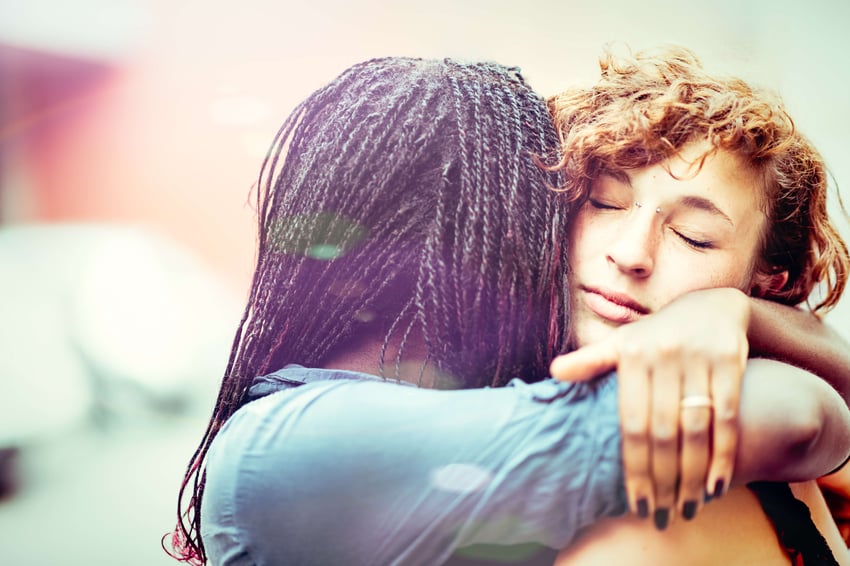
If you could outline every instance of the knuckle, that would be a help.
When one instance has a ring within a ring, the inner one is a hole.
[[[738,414],[737,407],[730,404],[722,404],[715,409],[714,419],[716,424],[729,427],[736,427],[738,423]]]
[[[656,345],[655,348],[656,355],[665,360],[676,358],[682,355],[683,351],[683,344],[677,339],[661,339]]]
[[[639,426],[628,426],[625,422],[622,426],[622,430],[623,440],[636,447],[646,445],[647,433],[645,427]]]
[[[663,507],[671,506],[675,500],[676,492],[672,485],[665,485],[663,486],[659,485],[656,489],[656,493],[657,505]]]
[[[703,426],[683,427],[682,435],[683,441],[693,445],[708,445],[709,429],[708,422]]]
[[[693,472],[685,475],[681,478],[680,489],[681,492],[689,494],[695,494],[703,492],[703,487],[706,475],[705,470]]]
[[[621,428],[624,436],[643,435],[644,437],[647,433],[647,428],[646,419],[643,413],[635,410],[623,410],[621,416]]]
[[[661,448],[668,448],[676,444],[678,440],[678,432],[677,428],[666,423],[656,426],[654,426],[652,432],[653,444]]]
[[[655,494],[658,501],[671,503],[676,497],[676,482],[674,477],[665,481],[657,480],[655,486]]]

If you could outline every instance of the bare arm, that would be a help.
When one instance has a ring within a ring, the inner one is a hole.
[[[792,365],[806,369],[824,379],[838,391],[847,403],[850,403],[850,344],[832,328],[826,324],[816,315],[808,311],[760,299],[750,298],[751,313],[747,334],[752,354],[784,361]]]
[[[800,481],[815,478],[833,470],[844,461],[850,451],[850,411],[842,398],[825,382],[800,369],[767,359],[750,360],[743,384],[741,399],[741,433],[735,463],[734,483],[739,484],[757,480],[778,481]]]

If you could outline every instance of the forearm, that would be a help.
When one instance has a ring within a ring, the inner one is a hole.
[[[821,377],[836,389],[841,395],[846,403],[850,403],[850,344],[832,328],[824,323],[818,316],[808,311],[765,300],[750,298],[751,309],[748,333],[751,355],[767,357],[785,362],[807,370]]]
[[[814,479],[835,469],[850,454],[850,410],[835,390],[813,375],[800,369],[771,360],[750,360],[743,385],[740,410],[741,434],[737,452],[735,472],[735,483],[745,483],[756,480],[777,481],[800,481]]]

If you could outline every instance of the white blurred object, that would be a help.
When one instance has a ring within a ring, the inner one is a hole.
[[[125,390],[164,404],[196,406],[208,412],[224,369],[241,308],[241,301],[187,250],[144,228],[114,225],[51,225],[10,226],[0,229],[0,443],[0,447],[20,444],[82,421],[105,391]]]
[[[144,39],[151,22],[149,11],[141,0],[0,0],[0,42],[44,52],[60,53],[66,56],[103,61],[121,61],[136,51]]]

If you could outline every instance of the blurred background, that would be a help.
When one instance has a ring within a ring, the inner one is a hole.
[[[0,563],[13,565],[164,565],[173,563],[160,549],[160,537],[174,525],[176,492],[186,463],[203,430],[245,298],[254,256],[252,187],[266,148],[280,123],[298,101],[351,64],[374,56],[401,55],[487,59],[522,67],[526,78],[543,94],[596,79],[598,56],[605,42],[620,41],[637,48],[672,42],[693,48],[709,67],[781,92],[799,127],[820,147],[840,189],[850,187],[850,4],[839,0],[596,1],[552,0],[432,0],[425,2],[359,0],[0,0],[0,321]],[[850,339],[850,298],[826,318]]]

